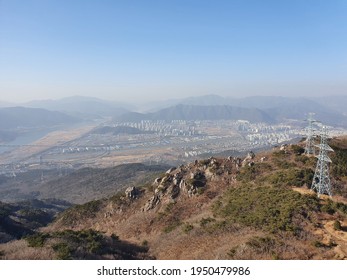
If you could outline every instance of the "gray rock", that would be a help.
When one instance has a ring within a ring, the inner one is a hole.
[[[175,170],[176,170],[176,167],[172,167],[174,168],[170,168],[170,169],[166,171],[166,174],[169,174]]]
[[[129,187],[125,190],[125,194],[127,198],[131,199],[135,199],[139,197],[140,193],[140,191],[135,187]]]
[[[143,209],[143,211],[148,211],[154,208],[160,203],[160,199],[158,195],[155,195],[149,199]]]
[[[180,191],[180,187],[178,185],[174,185],[171,190],[171,192],[170,196],[173,200],[174,199],[179,195]]]

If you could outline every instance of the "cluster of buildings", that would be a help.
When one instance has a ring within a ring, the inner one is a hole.
[[[193,136],[199,134],[196,129],[196,125],[194,121],[179,120],[167,121],[160,120],[156,121],[147,120],[143,120],[138,122],[117,122],[112,124],[113,127],[121,126],[137,128],[138,129],[145,132],[153,132],[161,136]]]

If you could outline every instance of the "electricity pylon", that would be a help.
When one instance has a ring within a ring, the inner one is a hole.
[[[310,113],[309,112],[307,122],[308,120],[308,127],[306,128],[307,134],[305,150],[305,154],[315,154],[314,143],[314,131],[313,124],[317,121],[313,118],[314,114],[315,113]]]
[[[329,174],[329,164],[333,161],[327,156],[328,152],[333,152],[333,150],[327,143],[328,134],[327,136],[327,130],[324,125],[320,135],[321,139],[320,145],[314,145],[319,148],[319,155],[317,156],[318,160],[316,167],[315,173],[313,179],[311,189],[317,191],[318,197],[322,194],[327,194],[331,197],[332,196],[331,189],[331,184]]]

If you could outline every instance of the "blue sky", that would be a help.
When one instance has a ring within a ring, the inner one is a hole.
[[[281,1],[225,0],[97,0],[0,0],[0,100],[18,101],[57,98],[74,95],[96,96],[107,99],[127,101],[162,99],[209,94],[228,96],[265,95],[302,96],[347,94],[347,1],[341,0],[285,0]]]

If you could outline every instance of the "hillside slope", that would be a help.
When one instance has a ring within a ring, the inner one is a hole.
[[[69,124],[74,123],[79,121],[79,119],[65,114],[60,112],[54,111],[50,111],[43,109],[34,108],[16,107],[9,107],[5,108],[0,108],[0,130],[23,128],[42,127],[46,127],[63,124]]]
[[[54,217],[60,212],[72,206],[70,203],[64,201],[51,199],[49,200],[29,200],[16,203],[4,203],[0,201],[0,243],[5,243],[11,240],[17,239],[29,234],[32,234],[37,229],[44,226],[53,221]]]
[[[116,118],[116,120],[121,121],[131,121],[135,122],[143,120],[165,120],[169,121],[174,120],[242,120],[247,120],[251,122],[260,122],[271,123],[274,121],[268,114],[261,110],[254,108],[244,108],[221,105],[198,106],[196,105],[184,105],[180,104],[175,106],[166,108],[153,113],[142,114],[133,112],[124,114]]]
[[[16,201],[26,199],[48,199],[52,198],[65,200],[71,203],[85,203],[92,200],[102,198],[109,195],[112,195],[129,186],[145,183],[152,179],[169,168],[167,165],[152,165],[150,166],[139,163],[125,164],[108,168],[83,168],[61,176],[58,170],[45,171],[35,170],[24,173],[19,173],[15,178],[11,178],[0,176],[0,201]],[[43,173],[44,181],[40,180]]]
[[[174,168],[159,177],[149,186],[136,186],[114,196],[82,205],[75,206],[63,212],[53,224],[40,230],[42,235],[68,231],[79,232],[91,229],[98,232],[103,232],[107,238],[117,235],[122,241],[146,247],[149,255],[158,259],[347,259],[347,241],[346,237],[347,225],[347,174],[344,159],[347,155],[347,139],[335,139],[331,144],[337,152],[333,156],[332,175],[334,198],[331,200],[324,196],[319,199],[309,189],[314,171],[316,159],[302,154],[303,150],[302,146],[292,145],[257,155],[251,153],[245,158],[211,158]],[[17,246],[23,253],[31,248],[27,242],[17,241],[6,247],[0,246],[4,256],[9,256],[11,248]],[[49,241],[41,243],[43,251],[52,248]],[[11,251],[11,257],[16,259],[16,254]],[[73,243],[67,246],[73,252]]]

